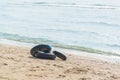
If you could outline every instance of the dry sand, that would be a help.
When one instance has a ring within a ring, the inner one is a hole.
[[[120,80],[120,65],[116,64],[114,64],[99,60],[92,58],[80,56],[70,55],[72,54],[66,54],[69,60],[65,61],[60,60],[62,59],[56,58],[56,60],[47,60],[37,59],[31,56],[29,52],[30,50],[30,48],[28,47],[23,47],[8,45],[2,45],[1,43],[0,48],[0,80]]]

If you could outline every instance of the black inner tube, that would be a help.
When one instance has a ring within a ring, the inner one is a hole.
[[[54,54],[58,57],[63,60],[67,60],[67,58],[64,54],[57,51],[53,51]]]
[[[51,60],[55,60],[56,56],[53,54],[46,53],[42,52],[37,52],[35,55],[36,58],[45,59]]]
[[[32,48],[30,52],[33,57],[35,57],[35,54],[39,51],[45,52],[46,53],[50,53],[51,51],[51,46],[43,44],[39,44],[41,45],[38,45]]]

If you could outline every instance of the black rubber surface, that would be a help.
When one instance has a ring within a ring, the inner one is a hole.
[[[63,60],[66,60],[67,58],[65,55],[57,51],[53,51],[54,54],[58,57]]]
[[[35,56],[36,57],[42,59],[55,60],[56,56],[53,54],[41,52],[40,51],[36,53]]]
[[[46,53],[50,53],[51,51],[51,46],[45,44],[42,44],[38,45],[32,48],[30,52],[33,57],[35,57],[35,54],[39,51],[45,52]]]

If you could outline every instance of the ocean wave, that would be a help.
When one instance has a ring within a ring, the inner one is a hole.
[[[107,7],[111,8],[118,9],[120,8],[120,6],[116,5],[112,5],[108,4],[110,5],[106,4],[91,4],[91,6],[103,7]]]
[[[106,45],[113,47],[120,48],[120,45],[116,44],[111,45],[109,44]]]
[[[47,43],[45,42],[51,43],[55,43],[53,41],[42,38],[32,38],[24,36],[21,36],[17,34],[13,34],[3,33],[0,32],[0,38],[4,38],[5,39],[18,41],[22,42],[35,43]]]
[[[91,24],[100,25],[109,26],[109,27],[111,26],[114,27],[112,26],[116,27],[120,27],[120,25],[118,24],[111,23],[105,22],[80,22],[78,23],[87,24]]]
[[[49,6],[63,7],[71,7],[84,8],[97,9],[116,9],[116,7],[112,6],[104,6],[100,5],[102,6],[98,5],[100,6],[93,5],[95,6],[91,5],[82,5],[74,3],[69,4],[71,3],[67,4],[54,3],[40,2],[35,2],[34,4],[36,5]]]
[[[114,7],[120,7],[120,6],[111,5],[105,4],[91,4],[94,6],[103,6]]]
[[[33,3],[27,2],[23,2],[25,3],[8,3],[16,6],[18,5],[18,6],[22,5],[27,6],[32,6],[30,5],[35,6],[49,6],[53,7],[51,6],[58,7],[73,7],[80,8],[93,9],[116,9],[120,7],[118,6],[114,6],[106,5],[98,4],[86,5],[74,3],[57,3],[43,2],[31,2]]]
[[[39,44],[48,44],[54,47],[62,48],[66,49],[70,49],[75,50],[87,52],[94,53],[107,55],[120,56],[120,54],[109,52],[104,51],[96,49],[89,48],[87,47],[79,46],[75,46],[71,45],[63,44],[50,40],[42,38],[33,38],[22,36],[15,34],[17,35],[13,34],[3,33],[0,32],[0,38],[11,40],[22,42],[30,43]]]
[[[75,29],[72,30],[68,29],[70,30],[66,29],[42,29],[40,30],[45,31],[57,33],[59,32],[60,33],[69,33],[81,35],[86,35],[84,34],[89,35],[102,36],[102,37],[105,36],[96,32],[91,31],[79,30],[73,30]]]

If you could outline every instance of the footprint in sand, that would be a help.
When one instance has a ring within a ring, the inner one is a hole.
[[[8,64],[7,63],[3,63],[3,65],[7,66]]]
[[[52,65],[55,66],[59,68],[65,68],[63,66],[55,64]]]
[[[80,78],[77,80],[93,80],[90,78]]]
[[[35,72],[37,70],[33,69],[29,69],[29,71]]]
[[[59,74],[58,77],[55,78],[63,78],[67,77],[63,74]]]
[[[86,73],[91,69],[88,68],[70,68],[72,69],[68,69],[64,71],[65,75],[66,73],[69,74],[75,74]]]
[[[26,76],[30,76],[39,77],[44,77],[42,75],[38,75],[32,74],[26,74]]]

